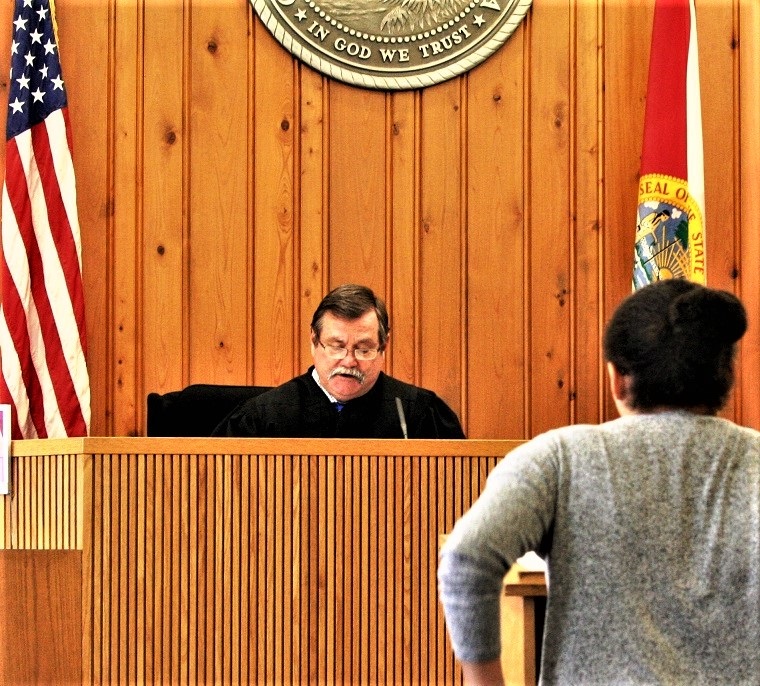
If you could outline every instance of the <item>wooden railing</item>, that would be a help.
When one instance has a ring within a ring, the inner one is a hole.
[[[61,593],[81,595],[81,655],[71,657],[65,673],[81,676],[81,683],[314,683],[459,684],[462,676],[447,642],[436,589],[437,541],[478,495],[491,468],[520,441],[496,440],[408,440],[86,438],[13,442],[12,493],[0,502],[0,551],[35,551],[37,564],[69,570],[58,577]],[[9,683],[26,677],[10,646],[0,661],[0,680]],[[7,606],[0,610],[0,634],[26,620],[9,614]],[[7,553],[0,566],[5,588],[19,561]],[[37,635],[27,657],[56,639],[53,621],[50,635]],[[77,559],[62,559],[54,551],[72,551]],[[31,602],[39,602],[34,586],[26,589]]]

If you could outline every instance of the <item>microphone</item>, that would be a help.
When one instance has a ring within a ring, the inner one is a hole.
[[[404,412],[403,408],[402,403],[399,397],[396,397],[395,400],[396,405],[400,423],[404,439],[408,439],[407,426]]]

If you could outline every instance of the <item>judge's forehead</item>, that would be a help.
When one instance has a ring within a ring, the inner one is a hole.
[[[328,311],[322,319],[322,336],[339,338],[347,336],[351,336],[355,337],[360,336],[373,340],[377,339],[379,326],[377,316],[374,310],[370,310],[359,317],[354,319],[347,319],[337,317]]]

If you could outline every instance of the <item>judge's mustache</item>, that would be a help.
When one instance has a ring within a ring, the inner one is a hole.
[[[365,380],[365,375],[362,371],[357,368],[348,367],[342,366],[338,366],[330,372],[328,379],[332,379],[336,375],[350,376],[356,378],[360,384],[363,384]]]

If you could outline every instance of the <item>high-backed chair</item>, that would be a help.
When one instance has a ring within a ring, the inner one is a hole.
[[[241,402],[269,390],[270,386],[244,386],[213,384],[193,384],[181,390],[161,394],[153,392],[147,395],[147,436],[205,437],[210,436],[215,427]]]

